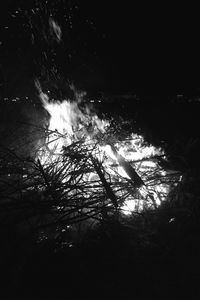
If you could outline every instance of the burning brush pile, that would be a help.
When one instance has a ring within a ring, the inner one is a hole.
[[[102,120],[87,107],[81,108],[83,95],[76,92],[76,101],[51,101],[38,84],[39,95],[44,108],[49,114],[49,122],[47,127],[44,131],[44,138],[38,142],[34,158],[22,158],[10,151],[2,151],[1,156],[1,219],[7,222],[11,220],[25,230],[39,230],[39,240],[44,240],[52,236],[64,236],[69,237],[72,231],[80,231],[112,217],[123,220],[148,209],[156,209],[167,197],[172,188],[177,185],[181,174],[172,170],[164,170],[160,162],[167,160],[164,150],[155,147],[146,143],[143,137],[137,134],[124,132],[123,123],[114,126],[112,120]],[[7,173],[3,172],[6,167]]]

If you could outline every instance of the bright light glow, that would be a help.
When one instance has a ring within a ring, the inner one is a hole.
[[[125,202],[125,204],[121,207],[122,211],[125,215],[131,215],[134,210],[135,210],[136,206],[137,199],[133,199],[135,200],[130,200]]]
[[[78,101],[72,102],[68,100],[51,102],[48,97],[42,90],[38,82],[36,82],[43,105],[50,115],[49,126],[49,134],[45,142],[48,147],[42,147],[38,157],[43,164],[57,160],[58,169],[62,166],[62,153],[63,147],[67,147],[77,141],[82,141],[82,147],[86,147],[92,154],[94,158],[101,162],[106,174],[111,177],[112,187],[114,193],[117,199],[123,199],[123,203],[120,207],[123,214],[127,215],[136,210],[140,211],[145,207],[157,207],[160,203],[166,199],[171,187],[171,183],[167,181],[162,180],[163,176],[167,177],[168,173],[160,166],[156,156],[161,156],[165,160],[165,153],[161,148],[157,148],[152,145],[147,145],[142,136],[136,134],[132,134],[123,141],[116,141],[112,144],[116,151],[114,152],[109,142],[103,139],[103,143],[97,143],[99,134],[106,134],[110,125],[109,121],[99,119],[98,116],[91,113],[88,106],[85,111],[81,111],[78,104],[81,102],[81,95],[77,94]],[[145,184],[136,189],[131,182],[127,191],[126,185],[131,181],[130,175],[123,165],[119,163],[119,156],[122,157],[137,173],[141,178]],[[82,179],[91,183],[95,182],[98,178],[98,174],[92,171]],[[85,194],[86,199],[90,197],[91,190]],[[119,189],[120,184],[124,186],[124,189]],[[92,150],[95,146],[95,150]]]

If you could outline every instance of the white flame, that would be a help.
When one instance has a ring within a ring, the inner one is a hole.
[[[145,185],[138,189],[137,196],[133,193],[128,195],[124,200],[124,204],[120,207],[125,214],[129,214],[136,209],[141,210],[144,206],[159,205],[166,197],[170,189],[170,184],[162,182],[155,178],[155,174],[159,177],[168,174],[159,165],[157,161],[152,159],[153,156],[158,155],[164,156],[164,151],[151,145],[146,145],[142,136],[133,133],[129,138],[121,142],[116,142],[114,146],[119,154],[130,163],[145,183]],[[40,94],[40,98],[44,107],[50,115],[49,125],[49,129],[52,133],[48,138],[49,149],[57,158],[61,151],[63,146],[67,146],[80,139],[84,139],[87,145],[93,145],[95,140],[96,135],[100,132],[105,133],[109,125],[109,121],[99,119],[97,115],[92,115],[87,107],[85,114],[80,110],[78,104],[81,98],[79,96],[77,102],[70,102],[69,100],[50,102],[48,97],[42,90],[39,83],[37,81],[36,84]],[[97,145],[98,150],[95,154],[97,159],[101,161],[106,172],[112,176],[112,180],[121,182],[125,180],[131,180],[123,167],[119,164],[117,158],[110,145]],[[43,151],[40,159],[45,163],[49,158],[49,153]],[[92,172],[88,175],[87,180],[92,182],[98,175]],[[117,197],[125,197],[123,192],[113,188]],[[51,161],[53,156],[51,154]]]

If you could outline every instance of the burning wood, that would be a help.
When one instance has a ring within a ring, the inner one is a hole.
[[[38,89],[44,108],[50,113],[49,130],[51,133],[48,137],[48,147],[50,152],[54,152],[54,155],[48,155],[45,150],[39,158],[41,162],[47,164],[51,162],[56,165],[56,168],[61,169],[64,162],[68,164],[65,177],[65,181],[72,177],[75,186],[80,185],[80,193],[85,200],[84,206],[89,199],[98,198],[97,202],[100,204],[105,193],[112,203],[114,208],[119,207],[121,208],[121,204],[131,201],[135,203],[139,200],[138,210],[142,209],[144,202],[150,204],[144,204],[151,206],[154,202],[159,205],[169,190],[169,185],[164,181],[161,182],[159,178],[164,176],[166,172],[159,166],[158,161],[153,158],[164,155],[164,151],[151,145],[145,144],[143,137],[136,134],[131,134],[128,139],[124,136],[119,142],[118,138],[109,138],[109,131],[111,127],[111,122],[107,120],[102,120],[96,115],[90,111],[89,107],[86,109],[80,109],[79,105],[83,96],[75,97],[77,101],[71,102],[68,100],[51,102],[46,94],[43,93],[40,87]],[[155,174],[157,174],[156,180],[152,181],[152,174],[155,179]],[[134,161],[134,167],[130,163]],[[75,193],[72,193],[73,198]],[[94,180],[95,176],[98,178]]]
[[[103,186],[105,189],[107,197],[111,200],[115,208],[116,207],[117,209],[118,205],[117,200],[115,195],[113,191],[110,186],[106,180],[104,175],[101,169],[101,167],[97,159],[96,159],[91,155],[90,157],[96,172],[97,172],[98,175],[103,185]]]
[[[145,184],[141,178],[134,169],[129,162],[128,162],[119,154],[118,153],[115,148],[111,143],[110,145],[112,150],[119,164],[124,170],[126,173],[130,178],[133,183],[134,187],[136,187],[138,188]]]

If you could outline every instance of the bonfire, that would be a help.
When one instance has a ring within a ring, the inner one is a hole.
[[[164,150],[147,143],[142,136],[135,133],[128,133],[123,128],[123,119],[115,127],[112,119],[102,119],[87,106],[82,105],[84,94],[76,92],[74,101],[68,100],[57,101],[50,99],[42,90],[38,82],[37,85],[43,107],[49,113],[48,126],[40,129],[44,136],[36,143],[34,154],[30,157],[20,157],[11,150],[2,148],[0,153],[1,165],[1,182],[0,186],[1,200],[1,218],[5,224],[15,224],[24,232],[37,232],[38,239],[42,241],[50,237],[64,237],[64,241],[72,239],[68,237],[72,231],[76,233],[106,221],[112,218],[123,221],[149,210],[155,210],[166,200],[170,192],[178,183],[181,179],[180,173],[173,170],[164,170],[160,161],[168,160]]]
[[[37,158],[40,164],[44,169],[48,168],[50,164],[53,164],[55,173],[62,176],[62,183],[67,186],[73,183],[74,189],[70,190],[70,198],[76,207],[79,202],[81,208],[76,210],[80,217],[82,210],[83,216],[88,215],[93,216],[93,208],[96,216],[110,210],[114,209],[123,214],[127,215],[144,210],[146,208],[156,208],[165,200],[174,182],[178,182],[175,175],[172,180],[172,173],[163,169],[159,163],[161,158],[166,161],[164,150],[147,144],[142,136],[132,133],[123,140],[119,139],[112,133],[110,120],[102,120],[87,107],[83,111],[78,107],[82,100],[82,94],[76,94],[77,100],[72,102],[68,100],[60,101],[51,101],[38,84],[41,102],[50,116],[47,136],[45,142],[38,151]],[[67,189],[64,188],[63,193],[67,194]],[[61,204],[58,209],[62,209],[62,199]]]

